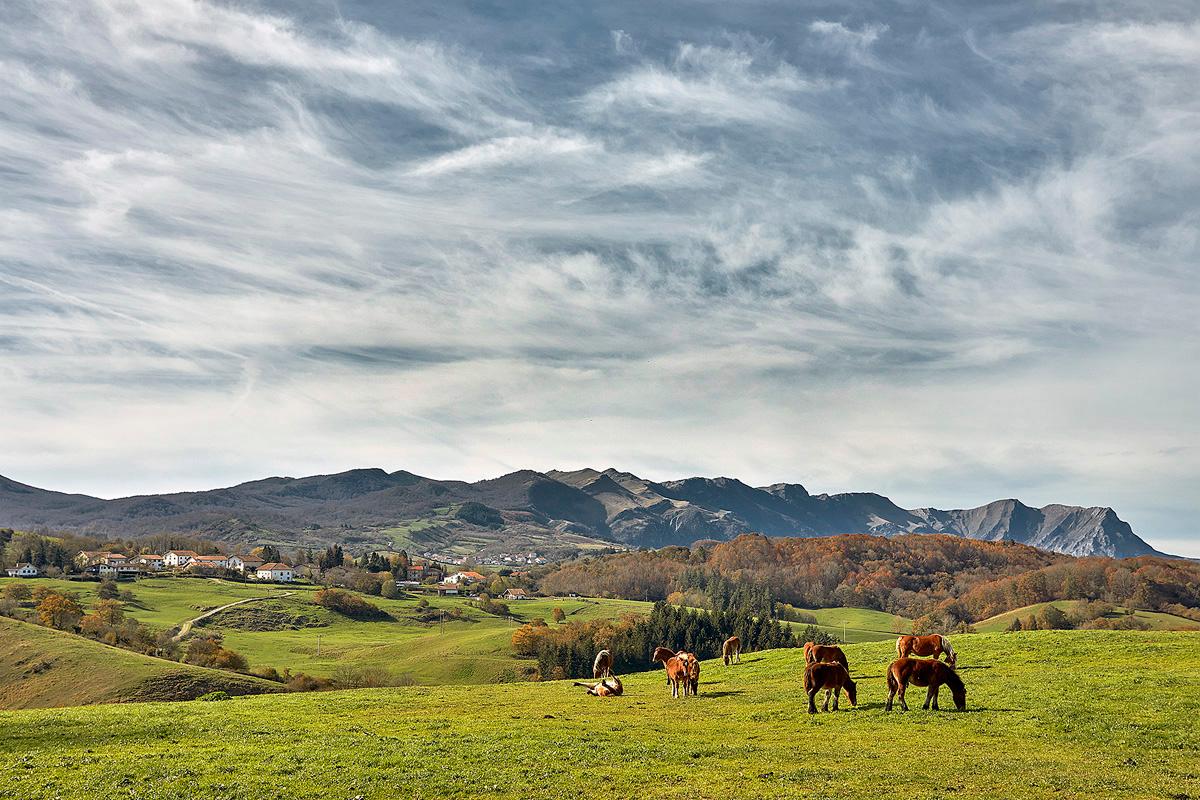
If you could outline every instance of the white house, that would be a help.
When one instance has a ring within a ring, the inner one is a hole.
[[[144,554],[139,556],[135,559],[135,563],[140,566],[149,571],[158,571],[163,569],[165,563],[162,555],[154,554]]]
[[[39,568],[29,563],[19,563],[13,568],[9,568],[6,570],[9,577],[31,578],[40,576],[40,572]]]
[[[263,559],[253,556],[248,556],[234,555],[229,557],[228,562],[228,566],[243,573],[253,573],[265,563]]]
[[[188,563],[198,555],[196,552],[188,550],[171,550],[163,555],[163,561],[166,566],[174,568],[186,567]]]
[[[486,576],[480,573],[473,571],[465,571],[463,572],[457,572],[445,578],[444,583],[463,584],[478,582],[483,582],[487,580]]]
[[[255,575],[257,579],[284,582],[291,582],[294,578],[293,568],[287,564],[273,563],[264,564],[257,568]]]
[[[228,558],[223,555],[194,555],[186,566],[191,567],[227,568],[230,566]]]
[[[522,600],[531,599],[530,595],[523,588],[510,588],[501,596],[505,599],[510,600]]]

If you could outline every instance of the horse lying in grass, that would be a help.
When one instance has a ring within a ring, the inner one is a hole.
[[[840,647],[835,645],[824,645],[816,644],[810,641],[804,644],[804,651],[806,664],[811,664],[819,662],[837,663],[848,669],[848,660]]]
[[[612,675],[612,670],[613,658],[611,652],[607,649],[603,649],[596,655],[593,666],[593,677],[596,679],[606,678]]]
[[[892,662],[887,671],[887,684],[890,693],[884,710],[892,710],[894,698],[898,695],[901,708],[906,711],[905,693],[909,683],[919,687],[929,687],[923,709],[938,710],[938,689],[943,684],[949,687],[956,707],[959,711],[966,710],[966,693],[965,686],[952,667],[942,661],[903,657]]]
[[[727,666],[733,663],[740,663],[741,639],[737,636],[731,636],[723,643],[722,650],[723,663]]]
[[[946,663],[952,668],[956,667],[956,654],[947,638],[939,634],[933,634],[922,636],[902,635],[898,637],[896,644],[897,658],[905,658],[913,655],[938,659],[943,652],[946,656]]]
[[[856,685],[845,666],[839,663],[817,662],[808,665],[805,670],[803,685],[809,701],[809,714],[817,713],[815,698],[818,691],[825,689],[825,699],[823,710],[828,712],[831,693],[833,698],[833,710],[837,711],[840,692],[844,689],[852,706],[856,706]]]
[[[684,652],[677,653],[665,647],[660,646],[655,649],[652,655],[651,662],[663,662],[667,675],[667,685],[672,688],[672,696],[678,698],[682,689],[682,696],[687,696],[689,692],[698,687],[699,669],[699,661],[695,655]]]
[[[584,687],[588,689],[587,694],[602,697],[610,697],[621,696],[623,693],[623,687],[620,680],[615,676],[610,676],[603,679],[596,683],[592,684],[576,681],[574,685]]]

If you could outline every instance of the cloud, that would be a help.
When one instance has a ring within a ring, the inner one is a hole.
[[[0,473],[56,488],[112,494],[229,483],[239,479],[377,464],[443,476],[484,477],[511,468],[611,464],[664,479],[686,473],[731,473],[757,483],[799,479],[817,490],[880,489],[907,505],[963,506],[1015,494],[1028,501],[1112,504],[1152,541],[1190,537],[1197,455],[1195,360],[1200,169],[1195,136],[1200,21],[1148,8],[1093,14],[962,6],[859,22],[849,6],[814,17],[768,5],[735,21],[702,7],[685,26],[653,10],[610,18],[465,11],[453,31],[431,24],[415,5],[363,8],[349,19],[300,6],[91,0],[0,5],[0,402]]]

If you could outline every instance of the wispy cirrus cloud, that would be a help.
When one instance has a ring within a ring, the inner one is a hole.
[[[879,489],[910,505],[968,505],[1015,494],[1031,502],[1111,503],[1151,540],[1186,540],[1194,510],[1183,501],[1200,471],[1196,390],[1200,169],[1195,138],[1200,20],[1186,7],[1128,9],[1099,17],[1069,9],[959,6],[891,18],[848,6],[810,18],[783,3],[732,16],[701,8],[685,26],[657,11],[609,6],[594,15],[505,16],[462,5],[450,30],[430,5],[378,6],[345,17],[320,9],[186,0],[51,2],[0,5],[0,441],[0,473],[61,489],[114,493],[220,484],[243,478],[377,464],[445,476],[481,477],[516,467],[611,463],[664,479],[683,472],[730,472],[754,481],[803,480],[818,490]]]

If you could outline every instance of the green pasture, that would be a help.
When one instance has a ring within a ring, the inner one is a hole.
[[[884,712],[884,671],[893,654],[890,641],[849,645],[846,649],[859,686],[859,708],[809,716],[801,689],[802,654],[795,650],[748,653],[739,666],[704,662],[699,697],[673,700],[657,671],[626,677],[623,698],[591,698],[568,682],[399,688],[235,698],[226,702],[148,703],[0,713],[0,798],[128,798],[242,800],[284,797],[294,800],[424,798],[696,798],[1119,798],[1127,800],[1200,797],[1200,634],[1179,632],[1058,631],[956,636],[961,675],[968,687],[968,711],[921,711],[921,690],[910,691],[911,712]]]

